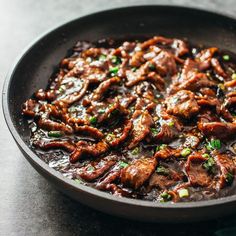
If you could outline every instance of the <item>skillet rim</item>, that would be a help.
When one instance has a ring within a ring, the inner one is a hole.
[[[98,197],[111,202],[118,202],[119,204],[130,205],[140,207],[150,208],[159,209],[157,208],[166,209],[189,209],[213,207],[217,205],[224,205],[228,203],[236,202],[236,194],[234,195],[223,197],[215,199],[192,202],[176,203],[172,203],[168,202],[164,204],[163,203],[141,200],[115,196],[109,193],[76,183],[72,180],[64,176],[59,172],[50,167],[33,152],[30,148],[23,140],[13,124],[12,115],[10,112],[9,107],[10,99],[9,101],[10,86],[16,70],[25,56],[26,58],[28,53],[32,49],[46,37],[51,34],[77,21],[84,20],[90,17],[96,17],[111,12],[131,9],[152,8],[152,7],[186,11],[199,12],[218,17],[224,18],[232,22],[236,23],[236,18],[233,14],[225,13],[221,11],[217,11],[215,12],[196,7],[185,7],[173,5],[134,5],[132,6],[127,6],[116,8],[110,8],[105,10],[93,12],[71,20],[69,20],[64,23],[52,28],[41,34],[27,46],[26,46],[13,63],[7,74],[3,85],[2,94],[2,104],[3,112],[6,124],[17,145],[29,163],[37,170],[44,171],[46,175],[66,185],[66,189],[71,188],[72,191],[83,192],[90,195],[94,198]]]

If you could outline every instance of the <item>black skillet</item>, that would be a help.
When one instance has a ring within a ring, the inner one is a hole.
[[[87,205],[107,213],[138,220],[153,221],[178,222],[204,220],[221,216],[234,212],[236,208],[236,195],[214,200],[188,203],[179,203],[175,204],[167,203],[160,203],[116,197],[109,194],[82,185],[76,184],[51,168],[36,156],[36,154],[28,147],[29,143],[29,130],[26,121],[22,119],[21,112],[21,106],[23,102],[31,96],[36,89],[45,88],[49,78],[58,63],[66,54],[68,49],[72,47],[78,40],[84,40],[95,41],[102,38],[106,38],[110,37],[115,39],[136,38],[143,36],[162,35],[168,37],[187,38],[194,44],[198,44],[209,45],[219,47],[236,53],[236,20],[229,17],[213,13],[189,8],[162,6],[141,6],[116,9],[93,14],[77,19],[51,31],[35,41],[19,58],[10,71],[6,79],[3,91],[3,108],[7,124],[17,144],[24,155],[34,168],[56,187],[56,188],[75,199]]]

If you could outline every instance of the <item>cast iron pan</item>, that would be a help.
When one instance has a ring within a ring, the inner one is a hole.
[[[102,38],[110,37],[116,39],[145,36],[162,35],[167,37],[188,38],[192,43],[197,44],[210,45],[222,48],[236,53],[236,20],[229,17],[209,12],[194,9],[164,6],[141,6],[116,9],[97,13],[77,19],[51,31],[33,43],[23,54],[14,65],[6,79],[3,91],[3,108],[7,124],[15,140],[23,154],[35,169],[49,181],[54,184],[56,188],[75,199],[87,205],[104,212],[132,219],[150,221],[180,222],[189,221],[204,220],[221,216],[234,212],[236,208],[236,195],[214,200],[186,203],[179,203],[175,204],[167,203],[159,203],[115,197],[109,194],[82,185],[76,184],[51,168],[36,156],[36,154],[28,147],[29,131],[26,121],[22,120],[21,111],[21,106],[23,102],[31,96],[36,89],[45,88],[49,78],[58,62],[66,55],[68,49],[72,47],[79,40],[86,40],[95,41]]]

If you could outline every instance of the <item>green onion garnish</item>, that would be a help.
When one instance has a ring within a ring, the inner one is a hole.
[[[106,59],[106,55],[102,54],[99,56],[99,61],[100,61],[104,62]]]
[[[91,124],[95,125],[97,122],[97,118],[93,116],[93,118],[92,116],[89,120]]]
[[[152,131],[153,136],[155,136],[159,133],[157,129],[155,128],[151,128],[151,133]]]
[[[110,142],[115,139],[115,135],[113,133],[109,133],[106,137],[105,139],[109,142]]]
[[[188,189],[182,188],[184,189],[179,189],[178,192],[180,198],[186,197],[190,196],[189,195]]]
[[[169,128],[170,127],[173,127],[175,123],[176,122],[172,121],[168,123]]]
[[[209,143],[208,141],[208,145],[206,147],[208,150],[217,149],[219,150],[221,147],[221,141],[218,139],[212,139]]]
[[[91,172],[95,170],[96,169],[92,166],[89,166],[87,169],[87,171]]]
[[[117,74],[119,70],[119,68],[117,67],[112,67],[111,69],[110,67],[109,73],[113,76]]]
[[[203,167],[209,172],[212,173],[213,172],[213,168],[215,165],[215,160],[210,156],[209,156],[208,160],[207,160],[203,163]]]
[[[53,137],[58,138],[62,136],[63,136],[63,132],[59,131],[49,131],[48,134],[49,137]]]
[[[84,182],[80,179],[74,179],[75,182],[79,184],[83,183]]]
[[[139,153],[139,147],[135,147],[137,148],[134,148],[131,152],[132,155],[138,155]]]
[[[122,61],[120,57],[116,56],[112,56],[111,61],[112,63],[118,65],[116,64],[120,64]]]
[[[181,152],[181,156],[186,157],[192,153],[190,152],[192,152],[190,148],[184,148]]]
[[[223,55],[223,59],[226,61],[229,61],[230,60],[230,56],[228,55]]]
[[[155,65],[150,63],[148,66],[151,71],[154,71],[156,69]]]
[[[205,153],[201,156],[208,159],[209,157],[210,159],[210,155],[206,153]]]
[[[99,108],[98,113],[101,114],[105,113],[106,110],[104,109],[100,109]]]
[[[162,201],[167,202],[165,201],[169,201],[173,198],[172,197],[169,193],[165,191],[166,192],[161,193],[160,196],[162,199]]]
[[[120,162],[118,163],[120,168],[124,168],[128,166],[128,163],[122,161],[118,161]]]
[[[158,166],[156,170],[157,173],[163,175],[169,175],[169,170],[166,168],[162,166]]]
[[[236,80],[236,73],[233,73],[231,77],[233,80]]]
[[[226,181],[229,185],[230,184],[233,182],[234,176],[232,173],[228,172],[226,175]]]
[[[133,72],[135,72],[137,69],[137,67],[134,67],[130,70]]]

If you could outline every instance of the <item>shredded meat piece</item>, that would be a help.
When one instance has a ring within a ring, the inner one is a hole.
[[[36,141],[32,144],[34,144],[34,146],[38,147],[44,150],[52,149],[56,149],[61,148],[69,152],[73,152],[76,148],[76,146],[68,141],[56,140],[50,141],[46,141],[38,140],[40,141]]]
[[[156,69],[160,75],[164,76],[168,74],[172,75],[176,73],[177,69],[176,65],[175,60],[172,54],[166,51],[161,51],[156,57],[152,59],[153,64],[155,65]]]
[[[140,159],[135,161],[129,166],[125,168],[121,171],[121,182],[125,185],[132,187],[135,189],[137,189],[144,184],[145,181],[147,181],[156,168],[157,162],[155,158],[150,158],[144,157]]]
[[[75,129],[75,132],[88,135],[94,138],[99,139],[103,138],[104,136],[104,134],[98,129],[97,128],[86,125],[82,126],[75,126],[74,131]]]
[[[199,107],[194,97],[194,93],[191,92],[186,90],[182,90],[171,96],[166,99],[167,109],[167,113],[169,113],[178,116],[188,119],[194,115],[199,111]]]
[[[136,111],[133,116],[133,125],[132,136],[132,140],[129,145],[128,148],[131,149],[138,145],[138,143],[142,140],[149,134],[151,125],[153,124],[153,121],[151,115],[147,112],[149,111],[140,112],[142,111]]]
[[[73,163],[77,162],[79,159],[86,155],[94,157],[97,157],[104,153],[108,151],[109,147],[107,143],[102,140],[102,141],[99,142],[95,144],[91,145],[86,142],[82,141],[80,141],[77,143],[77,147],[70,156],[70,161]]]
[[[107,80],[101,83],[98,87],[94,92],[93,97],[94,100],[100,100],[101,98],[104,94],[112,85],[117,84],[120,82],[120,78],[118,77],[114,77],[112,78]]]
[[[228,139],[233,138],[236,133],[236,123],[232,123],[214,122],[210,122],[208,123],[200,123],[199,122],[198,127],[203,133],[203,134],[209,137],[213,136],[222,139]]]
[[[37,111],[39,104],[35,101],[36,100],[30,99],[26,101],[23,105],[22,113],[27,116],[32,117],[34,117]]]
[[[203,162],[207,160],[208,159],[204,158],[201,154],[193,154],[189,156],[186,163],[185,169],[189,179],[189,182],[194,186],[208,186],[211,184],[212,180],[212,178],[211,177],[203,167]]]
[[[228,180],[229,182],[228,175],[230,175],[234,176],[235,172],[235,166],[232,159],[227,155],[225,154],[214,153],[216,154],[215,157],[216,162],[220,169],[219,185],[219,188],[223,188],[227,183]]]
[[[112,167],[115,163],[115,161],[111,160],[102,159],[101,161],[93,163],[90,164],[77,170],[77,175],[81,177],[83,179],[87,181],[91,181],[94,180],[100,176],[101,176]]]

